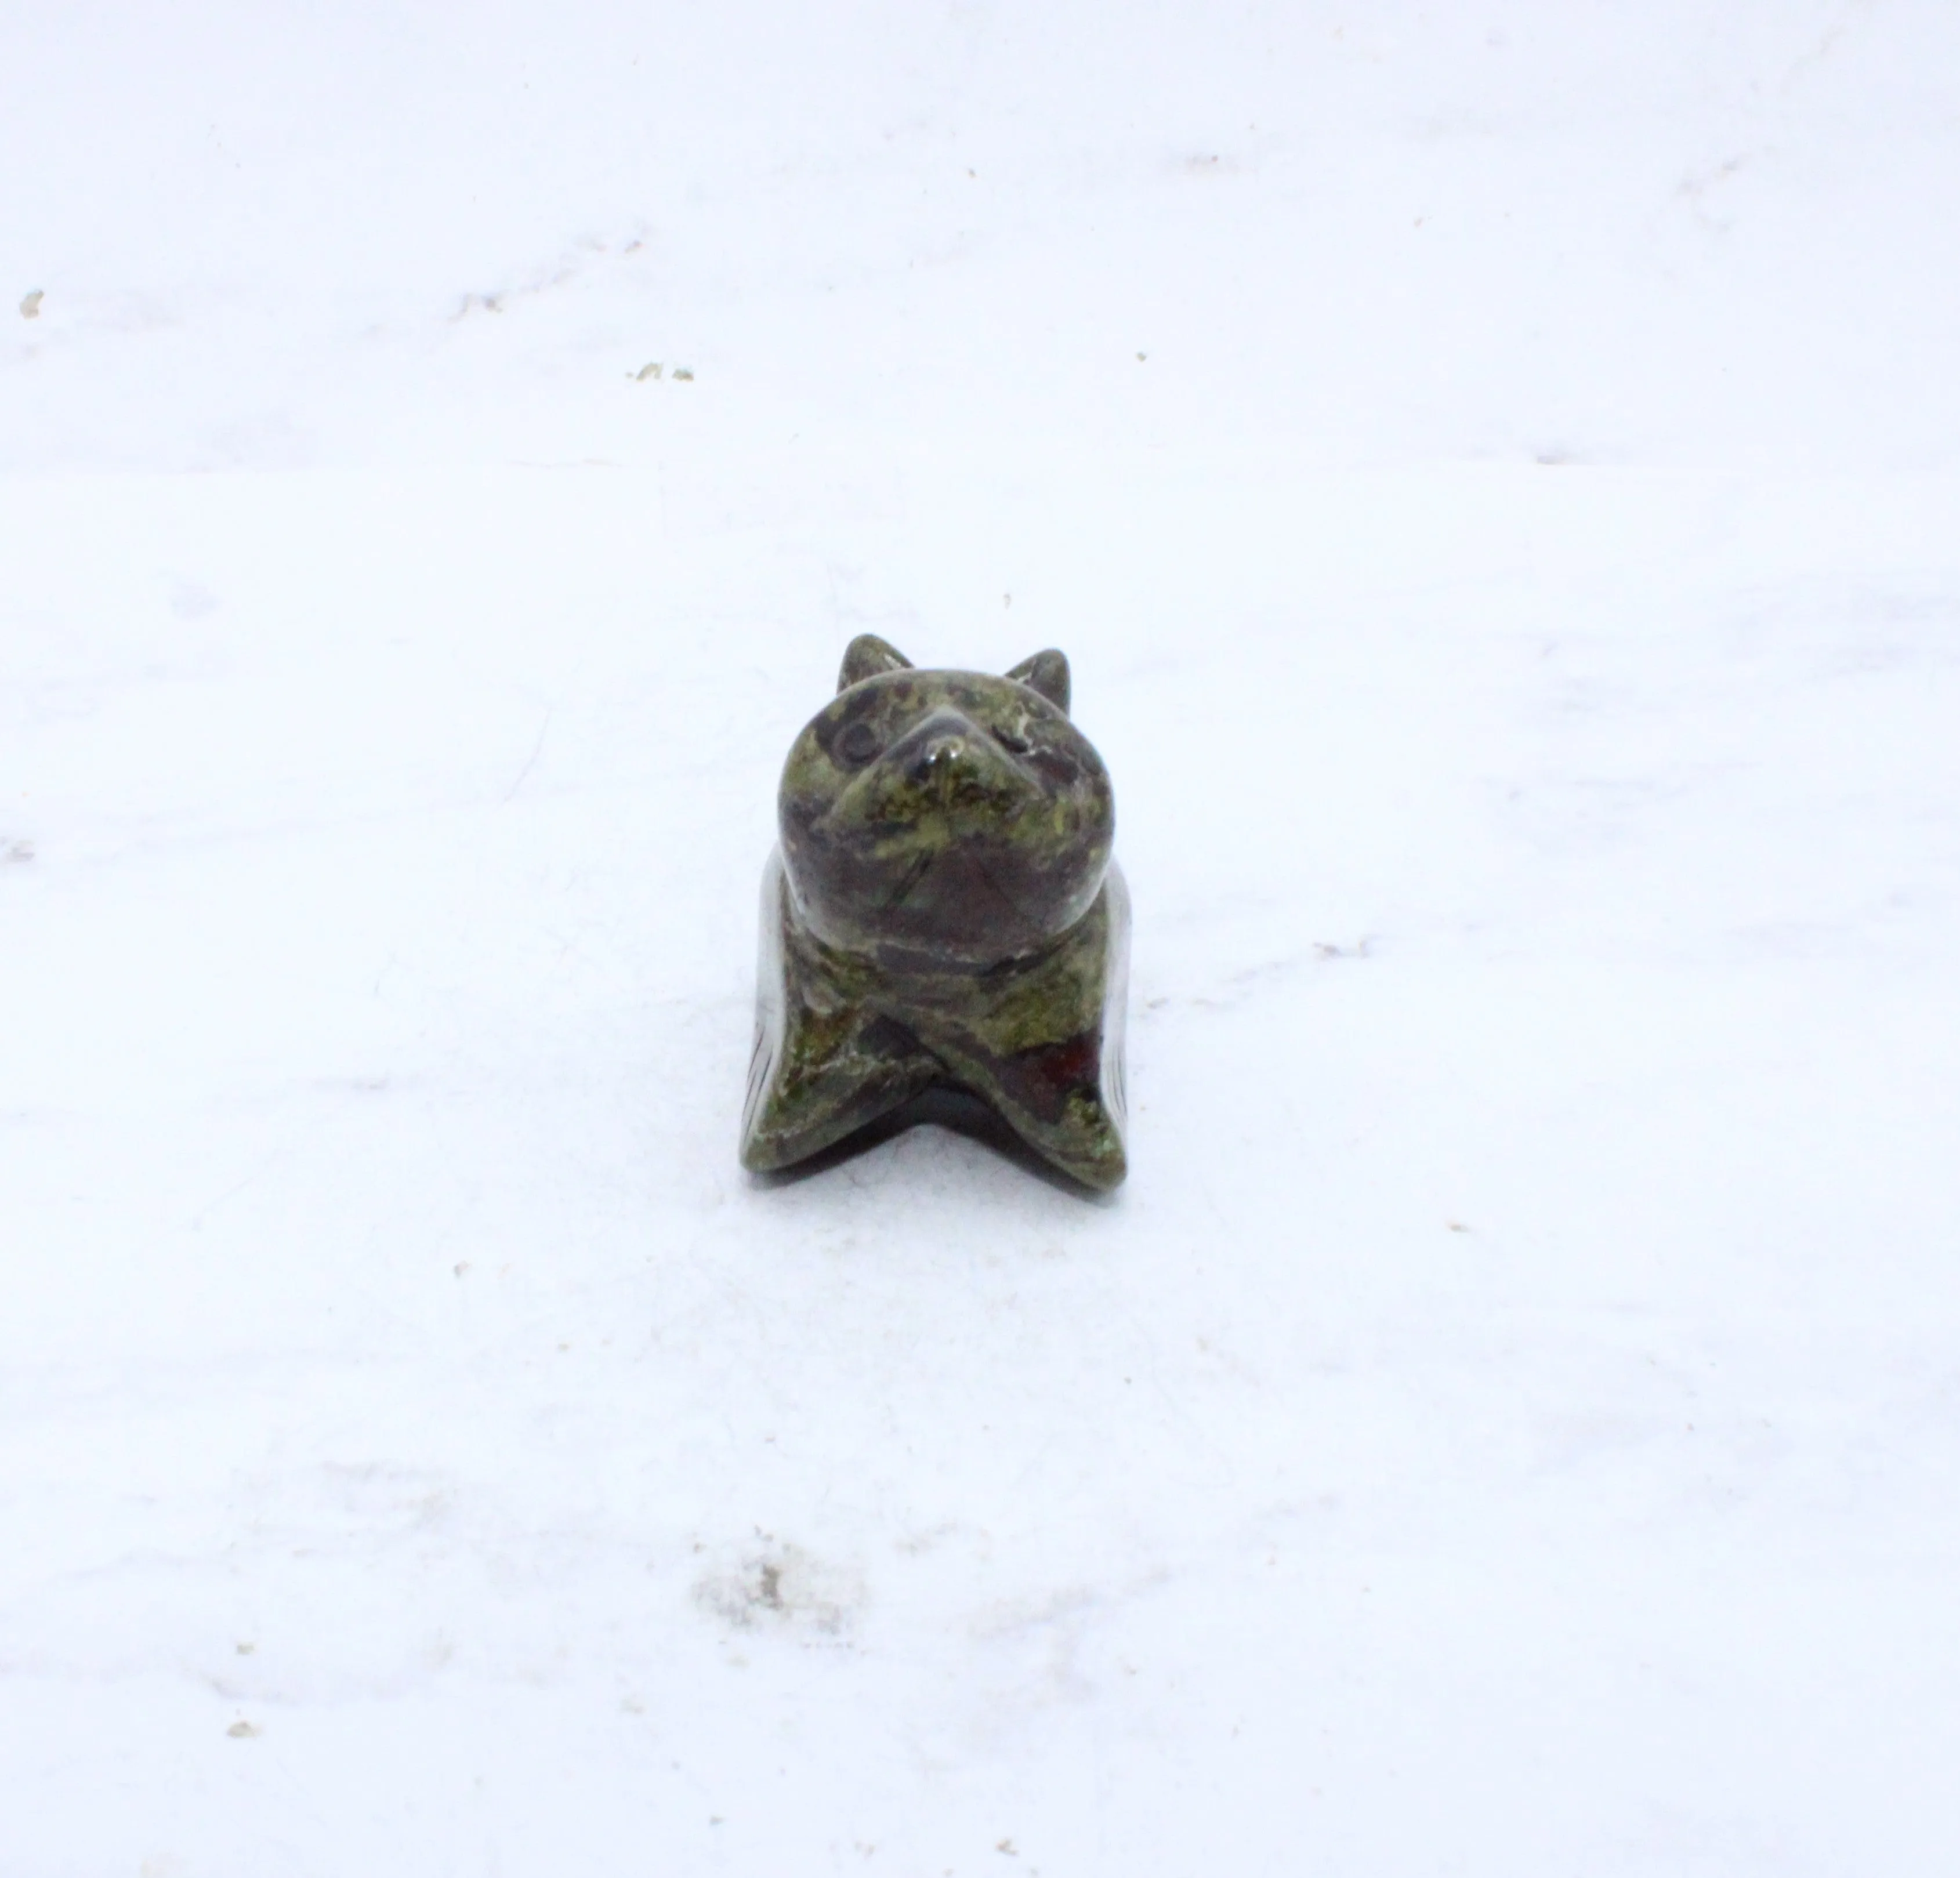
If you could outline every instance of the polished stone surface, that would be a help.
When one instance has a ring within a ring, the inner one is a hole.
[[[1069,666],[1058,650],[1039,653],[1004,675],[918,669],[877,635],[860,634],[844,655],[836,697],[805,727],[787,759],[778,798],[781,847],[765,872],[756,1039],[742,1129],[742,1161],[753,1171],[779,1171],[835,1146],[940,1083],[981,1098],[1037,1155],[1087,1187],[1112,1188],[1125,1174],[1122,1064],[1129,918],[1128,892],[1110,858],[1115,822],[1112,790],[1101,758],[1069,720]]]

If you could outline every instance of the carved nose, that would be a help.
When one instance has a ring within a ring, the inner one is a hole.
[[[921,786],[937,786],[942,793],[951,790],[975,773],[975,748],[978,735],[971,721],[955,710],[941,709],[918,726],[908,739],[906,772],[910,780]]]

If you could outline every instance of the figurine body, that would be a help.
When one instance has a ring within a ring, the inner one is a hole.
[[[938,1083],[978,1095],[1044,1160],[1090,1187],[1112,1188],[1125,1174],[1122,1048],[1127,968],[1128,898],[1111,856],[1114,800],[1102,761],[1068,718],[1069,669],[1061,653],[1039,653],[1006,676],[915,670],[883,640],[864,634],[846,651],[837,697],[804,729],[787,759],[778,804],[781,843],[765,875],[756,1044],[743,1129],[743,1163],[757,1171],[786,1168],[832,1146]]]

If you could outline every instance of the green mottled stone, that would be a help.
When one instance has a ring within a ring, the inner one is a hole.
[[[885,641],[866,634],[846,651],[837,695],[800,735],[785,764],[778,803],[781,844],[765,875],[756,1044],[743,1127],[743,1163],[756,1171],[784,1168],[832,1146],[938,1084],[978,1095],[1042,1159],[1088,1187],[1109,1189],[1125,1176],[1122,1050],[1129,904],[1113,863],[1114,801],[1102,761],[1068,719],[1069,667],[1059,651],[1039,653],[1005,676],[915,669]]]

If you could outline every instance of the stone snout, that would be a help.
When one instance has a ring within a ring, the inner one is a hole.
[[[859,786],[865,791],[863,805],[880,821],[909,820],[924,808],[960,820],[962,811],[978,812],[990,818],[1039,793],[1039,785],[991,736],[956,708],[945,706],[933,712],[891,747]]]

